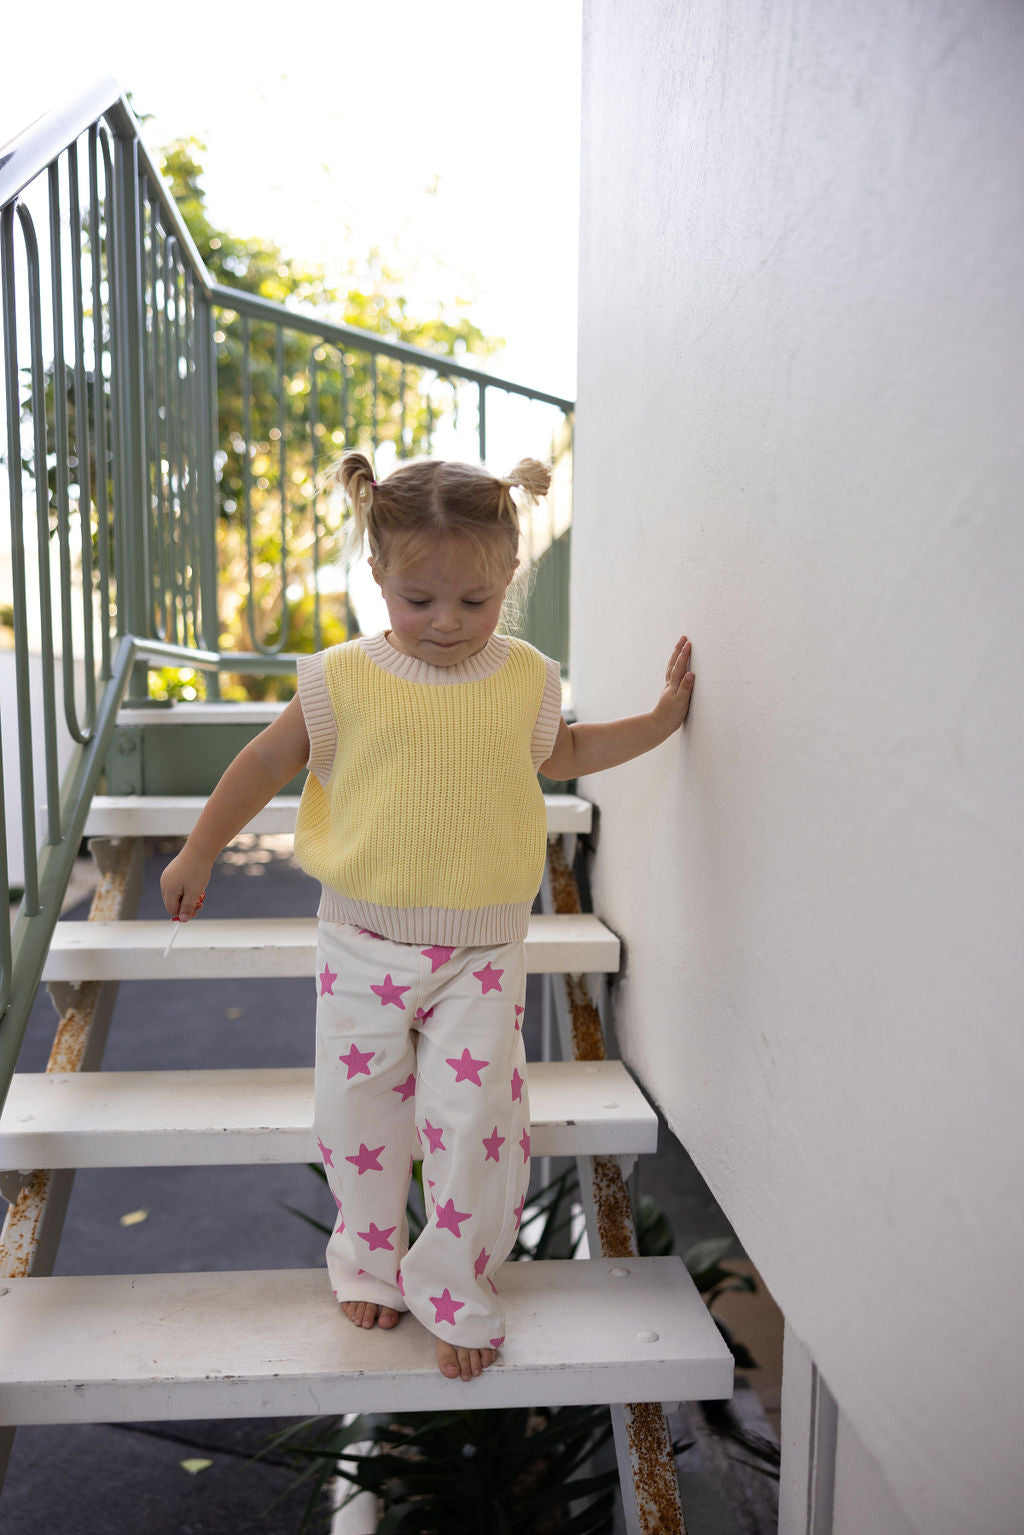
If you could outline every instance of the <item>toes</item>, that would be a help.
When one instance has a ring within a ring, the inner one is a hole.
[[[372,1328],[378,1321],[382,1327],[393,1327],[398,1322],[398,1313],[391,1308],[381,1307],[375,1303],[364,1301],[349,1301],[341,1303],[343,1312],[357,1327]]]
[[[460,1375],[460,1364],[455,1350],[450,1344],[438,1341],[437,1348],[437,1355],[440,1372],[448,1378],[453,1379]]]

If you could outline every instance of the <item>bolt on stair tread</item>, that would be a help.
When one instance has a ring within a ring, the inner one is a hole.
[[[312,1067],[214,1070],[55,1073],[15,1074],[0,1121],[0,1169],[75,1167],[245,1165],[317,1161],[319,1155],[312,1128],[313,1076]],[[621,1062],[538,1062],[528,1064],[533,1156],[650,1153],[657,1147],[657,1116]]]
[[[732,1356],[678,1257],[544,1261],[506,1264],[500,1275],[509,1337],[499,1363],[470,1384],[446,1381],[437,1371],[432,1336],[409,1315],[393,1331],[355,1329],[339,1312],[322,1269],[0,1280],[0,1424],[280,1415],[457,1408],[725,1398],[731,1394]]]
[[[288,977],[312,977],[316,963],[316,918],[218,918],[203,916],[178,925],[178,937],[169,955],[164,953],[172,928],[168,920],[107,923],[67,919],[57,923],[43,970],[43,981],[129,980]],[[530,973],[613,973],[619,968],[619,939],[593,914],[533,914],[525,941],[527,968]]]

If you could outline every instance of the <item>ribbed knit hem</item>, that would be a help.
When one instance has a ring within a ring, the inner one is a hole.
[[[547,673],[544,690],[531,742],[531,758],[534,768],[538,769],[550,756],[553,750],[562,716],[562,691],[560,670],[557,662],[545,657]]]
[[[532,901],[491,906],[470,910],[456,910],[440,908],[392,908],[350,898],[324,885],[317,915],[321,920],[363,928],[396,942],[415,944],[435,944],[465,947],[510,943],[525,939],[528,929]]]
[[[492,675],[504,665],[508,657],[510,642],[507,635],[492,634],[483,649],[474,655],[449,667],[438,666],[407,655],[393,647],[384,632],[374,636],[360,638],[359,642],[368,656],[386,671],[407,681],[434,686],[443,686],[482,680]]]
[[[337,743],[337,730],[325,682],[322,651],[316,654],[300,656],[297,661],[298,690],[303,717],[310,743],[309,770],[325,788],[330,777]]]

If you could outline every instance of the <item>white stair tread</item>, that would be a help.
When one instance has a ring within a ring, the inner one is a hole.
[[[408,1315],[392,1331],[356,1329],[339,1314],[324,1270],[39,1278],[0,1281],[0,1424],[144,1420],[416,1410],[723,1398],[731,1393],[732,1357],[679,1258],[672,1258],[510,1263],[499,1279],[507,1311],[507,1340],[499,1362],[470,1383],[449,1382],[437,1372],[433,1337]]]
[[[314,974],[316,921],[311,918],[219,919],[205,916],[180,925],[171,953],[163,953],[174,928],[169,921],[94,922],[82,920],[57,922],[43,972],[44,981],[128,980],[287,977],[310,977]],[[618,970],[620,941],[595,915],[532,915],[525,947],[529,973],[610,973]]]
[[[16,1074],[0,1122],[0,1170],[73,1167],[176,1166],[313,1162],[320,1158],[312,1129],[313,1068],[260,1069]],[[657,1149],[657,1116],[620,1061],[589,1062],[532,1062],[528,1070],[531,1123],[531,1151],[534,1156],[650,1153]]]
[[[96,796],[91,805],[84,832],[85,836],[169,836],[186,835],[191,831],[207,799],[199,796],[154,796]],[[591,829],[592,809],[590,802],[570,794],[545,794],[549,833],[586,833]],[[244,828],[248,833],[292,834],[298,802],[295,796],[277,796]]]

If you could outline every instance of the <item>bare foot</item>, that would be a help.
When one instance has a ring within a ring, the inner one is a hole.
[[[365,1301],[350,1301],[342,1303],[342,1309],[347,1317],[358,1327],[369,1328],[376,1324],[384,1328],[394,1327],[399,1320],[399,1313],[392,1308]]]
[[[460,1378],[465,1382],[481,1374],[483,1369],[493,1364],[497,1356],[496,1350],[489,1348],[477,1349],[457,1348],[438,1339],[437,1344],[437,1355],[439,1370],[449,1379]]]

